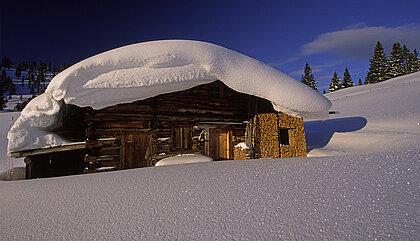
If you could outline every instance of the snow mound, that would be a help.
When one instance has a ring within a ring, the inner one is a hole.
[[[119,48],[102,53],[82,61],[70,67],[53,78],[46,91],[41,98],[50,105],[45,108],[27,110],[28,115],[22,115],[21,119],[13,127],[8,136],[9,140],[9,152],[27,149],[39,148],[51,145],[59,145],[61,138],[53,134],[45,139],[51,139],[50,143],[35,145],[33,139],[40,136],[32,134],[32,129],[36,128],[42,131],[50,131],[54,129],[54,125],[47,125],[47,121],[53,124],[57,123],[60,101],[82,107],[91,106],[94,110],[122,103],[128,103],[166,93],[184,90],[202,84],[210,83],[216,80],[220,80],[236,91],[256,96],[270,100],[276,110],[295,116],[314,118],[327,118],[331,103],[327,98],[291,77],[261,62],[231,50],[210,43],[187,40],[162,40],[135,44]],[[35,123],[38,119],[41,123]],[[32,116],[37,117],[32,120]]]
[[[247,142],[240,142],[242,143],[237,143],[239,144],[235,145],[235,148],[241,148],[245,150],[245,149],[249,149],[249,146],[245,143]]]
[[[155,166],[165,166],[170,165],[187,164],[191,163],[210,162],[214,160],[210,157],[202,155],[196,154],[181,154],[176,156],[165,158],[157,162]]]

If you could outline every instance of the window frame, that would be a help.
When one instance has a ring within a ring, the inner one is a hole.
[[[224,95],[224,90],[223,85],[219,84],[213,84],[208,86],[208,95],[209,99],[217,99],[215,100],[223,99]]]
[[[291,134],[292,128],[289,128],[281,127],[277,130],[279,130],[278,134],[279,142],[280,146],[290,146],[291,144]]]

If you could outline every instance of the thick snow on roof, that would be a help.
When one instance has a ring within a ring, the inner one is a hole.
[[[326,118],[331,105],[330,101],[315,91],[291,77],[261,62],[231,50],[210,43],[187,40],[163,40],[130,45],[102,53],[77,63],[59,74],[51,81],[44,95],[37,99],[49,102],[40,109],[31,104],[9,133],[9,151],[37,148],[60,143],[61,138],[51,139],[52,132],[39,137],[28,131],[34,128],[39,129],[43,132],[53,129],[51,124],[58,121],[59,103],[62,99],[66,103],[83,107],[88,106],[98,109],[122,103],[127,103],[155,96],[161,94],[188,89],[198,85],[220,80],[236,91],[264,98],[270,100],[276,110],[295,116],[314,118]],[[35,123],[38,119],[42,123]]]

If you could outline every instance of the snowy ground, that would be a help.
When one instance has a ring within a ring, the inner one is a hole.
[[[338,91],[326,95],[331,101],[333,105],[331,110],[338,112],[338,114],[330,115],[330,119],[323,121],[305,121],[305,130],[307,134],[308,145],[310,150],[309,155],[314,156],[377,152],[382,151],[393,151],[411,149],[418,150],[420,145],[420,72],[413,74],[397,78],[378,84],[359,86]]]
[[[333,110],[340,113],[325,121],[306,121],[305,125],[311,158],[275,159],[215,162],[156,167],[76,176],[20,181],[0,182],[0,228],[2,240],[111,239],[140,239],[144,240],[161,239],[213,239],[274,240],[282,239],[309,240],[337,239],[342,240],[420,240],[419,202],[420,136],[420,72],[377,84],[350,88],[326,95],[333,103]],[[17,113],[0,113],[1,123],[0,134],[4,136],[12,122],[2,121]],[[4,157],[3,136],[0,157]]]

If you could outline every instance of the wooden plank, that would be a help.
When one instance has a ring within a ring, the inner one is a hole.
[[[48,154],[50,153],[67,151],[85,149],[87,144],[83,143],[79,143],[75,144],[62,146],[53,147],[41,149],[35,149],[20,151],[10,153],[12,157],[17,158],[29,156],[44,154]]]

